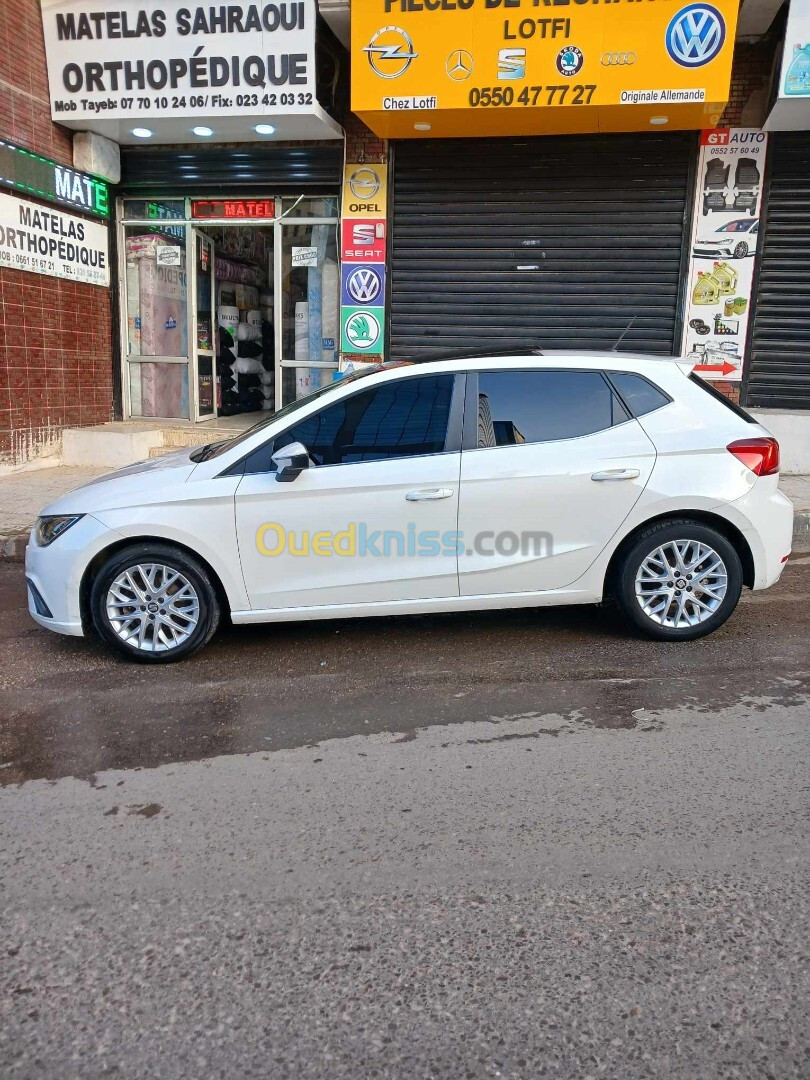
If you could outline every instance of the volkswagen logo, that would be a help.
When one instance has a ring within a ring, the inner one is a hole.
[[[347,278],[346,287],[347,291],[354,302],[359,305],[369,305],[374,303],[381,293],[382,283],[379,274],[372,268],[365,266],[360,266],[351,272]]]
[[[373,199],[380,190],[381,184],[378,174],[374,169],[367,167],[362,167],[355,170],[350,176],[348,181],[351,192],[358,200],[367,201]]]
[[[688,68],[698,68],[710,62],[718,55],[724,44],[726,33],[725,21],[721,13],[711,5],[703,3],[694,3],[682,9],[673,17],[668,26],[665,37],[666,48],[672,60],[681,66]]]
[[[366,52],[372,70],[379,76],[386,79],[396,79],[407,71],[413,61],[419,54],[413,51],[413,43],[406,31],[396,26],[386,26],[375,32],[367,46],[362,51]]]
[[[453,51],[449,56],[446,63],[446,71],[448,76],[453,80],[458,82],[466,80],[472,73],[474,64],[472,55],[468,51],[459,49]]]
[[[613,52],[611,53],[603,53],[601,57],[601,64],[604,66],[628,66],[636,63],[637,55],[633,52]]]

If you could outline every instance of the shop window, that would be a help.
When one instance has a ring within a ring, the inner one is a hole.
[[[183,363],[143,361],[129,363],[131,412],[134,416],[184,418],[189,416],[188,364]]]
[[[339,201],[337,197],[297,197],[293,198],[284,198],[282,202],[282,212],[285,217],[296,218],[314,217],[325,218],[337,218],[339,214]]]
[[[315,465],[335,465],[443,453],[446,442],[454,376],[448,374],[398,380],[353,395],[306,418],[252,455],[248,463],[247,472],[272,471],[271,453],[290,443],[299,441],[306,446]]]
[[[483,372],[479,373],[478,448],[569,439],[594,433],[626,421],[630,417],[599,371],[519,371]]]

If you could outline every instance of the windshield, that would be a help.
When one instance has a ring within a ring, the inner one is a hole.
[[[751,229],[753,222],[746,220],[735,220],[717,229],[716,232],[731,233],[736,233],[749,231]]]
[[[205,445],[191,455],[191,461],[200,462],[220,456],[254,435],[260,430],[279,419],[293,414],[316,399],[346,383],[355,381],[375,372],[379,372],[398,365],[392,364],[381,364],[359,370],[343,377],[339,380],[322,386],[304,397],[293,401],[268,417],[233,437]]]

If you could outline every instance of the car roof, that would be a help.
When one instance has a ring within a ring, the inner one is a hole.
[[[546,350],[516,350],[503,350],[496,352],[470,352],[467,356],[451,355],[444,357],[416,357],[412,359],[412,371],[431,372],[499,369],[507,366],[543,369],[558,367],[573,369],[584,367],[605,370],[650,371],[663,364],[677,363],[678,357],[606,350],[602,351],[584,349]],[[395,364],[383,365],[384,371],[397,370]],[[403,368],[399,367],[400,374],[405,374]]]

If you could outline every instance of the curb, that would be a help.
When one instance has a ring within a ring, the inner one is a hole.
[[[24,561],[25,549],[31,532],[27,530],[23,532],[10,535],[0,535],[0,559],[4,559],[12,561]]]
[[[29,536],[29,531],[27,531],[9,536],[0,536],[0,560],[7,560],[20,562],[24,561],[25,551]],[[801,551],[810,550],[810,510],[796,511],[794,519],[793,542],[793,551]]]

